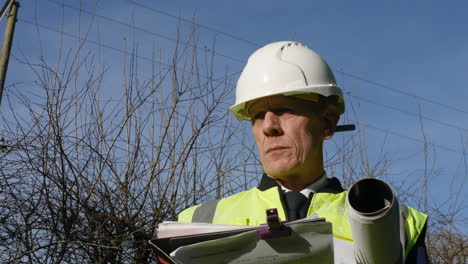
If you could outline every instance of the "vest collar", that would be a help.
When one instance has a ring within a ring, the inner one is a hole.
[[[339,193],[345,190],[342,187],[340,182],[337,178],[333,177],[333,178],[328,179],[328,184],[325,186],[321,186],[322,188],[321,189],[316,191],[318,193],[322,192],[331,193]],[[266,173],[263,173],[262,177],[259,184],[257,188],[261,191],[265,191],[271,188],[275,187],[279,187],[281,186],[275,182],[277,181],[275,181],[269,177],[268,177]]]

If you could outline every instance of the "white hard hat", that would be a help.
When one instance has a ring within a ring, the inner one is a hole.
[[[291,41],[283,41],[269,44],[259,49],[251,55],[237,83],[236,92],[236,101],[230,110],[239,120],[249,120],[250,118],[245,108],[246,104],[250,101],[260,98],[273,95],[281,94],[289,96],[299,96],[309,94],[315,94],[324,96],[326,98],[332,98],[341,115],[344,111],[344,103],[341,89],[337,85],[333,74],[330,68],[320,55],[316,53],[303,44]]]

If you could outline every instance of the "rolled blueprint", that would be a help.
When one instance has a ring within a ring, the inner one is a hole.
[[[403,247],[401,243],[399,208],[398,203],[390,187],[384,182],[380,180],[372,178],[367,178],[358,181],[350,188],[346,198],[346,203],[354,244],[354,254],[356,263],[404,263],[404,254]]]

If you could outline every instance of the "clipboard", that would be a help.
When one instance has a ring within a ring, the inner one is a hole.
[[[148,241],[153,246],[156,255],[166,263],[216,263],[221,260],[225,263],[280,263],[287,260],[296,259],[314,258],[317,262],[311,263],[333,263],[333,243],[331,223],[327,222],[322,218],[308,218],[290,222],[280,222],[276,208],[266,210],[267,223],[263,225],[227,231],[200,234],[196,235],[171,237]]]

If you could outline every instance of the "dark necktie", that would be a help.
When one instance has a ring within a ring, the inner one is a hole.
[[[289,217],[289,221],[305,218],[307,211],[307,204],[308,200],[304,195],[297,191],[289,191],[284,194],[284,199],[286,204],[287,210],[287,214]]]

